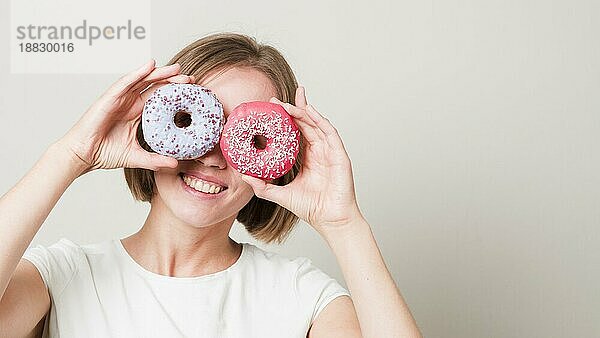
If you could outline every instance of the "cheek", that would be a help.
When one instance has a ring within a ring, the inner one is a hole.
[[[248,184],[240,179],[237,183],[236,181],[236,187],[237,193],[239,197],[245,199],[246,195],[251,197],[254,193],[252,187]]]
[[[154,174],[155,182],[156,187],[158,191],[168,189],[172,189],[174,186],[174,184],[178,184],[178,177],[175,171],[171,172],[165,172],[167,171],[159,173],[155,172]]]
[[[236,208],[238,212],[251,201],[254,196],[254,192],[250,186],[248,186],[244,189],[242,190],[238,196],[236,203]]]
[[[251,200],[254,195],[254,192],[251,186],[243,181],[240,180],[238,184],[238,189],[237,187],[238,193],[238,197],[240,201],[244,201],[243,205],[244,205]]]

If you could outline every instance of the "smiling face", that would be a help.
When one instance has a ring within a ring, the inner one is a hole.
[[[241,174],[228,165],[217,143],[214,149],[203,156],[194,160],[180,160],[178,166],[174,169],[162,169],[154,173],[156,188],[156,194],[152,199],[152,207],[164,208],[160,212],[167,212],[180,221],[195,227],[203,227],[225,223],[229,225],[234,221],[238,213],[250,200],[254,194],[252,189],[248,184],[241,180]],[[276,90],[267,76],[258,70],[247,68],[232,68],[220,74],[214,73],[198,84],[211,90],[222,104],[226,119],[232,110],[241,103],[251,101],[268,101],[272,97],[277,96]],[[194,185],[198,190],[202,190],[202,180],[207,186],[207,190],[210,185],[220,186],[221,191],[216,194],[200,192],[190,188],[188,184]]]

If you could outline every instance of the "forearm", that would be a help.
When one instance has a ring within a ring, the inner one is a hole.
[[[416,324],[392,277],[385,264],[370,227],[364,218],[360,217],[353,222],[334,231],[324,237],[334,253],[340,266],[352,298],[359,321],[363,337],[422,337]]]
[[[60,197],[68,187],[84,170],[82,162],[77,160],[67,151],[55,142],[46,150],[42,156],[18,183],[14,186],[0,198],[0,238],[2,242],[0,249],[0,299],[4,292],[12,275],[17,266],[19,261],[35,235]]]

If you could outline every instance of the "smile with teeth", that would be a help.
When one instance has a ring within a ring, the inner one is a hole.
[[[221,191],[225,190],[225,188],[203,180],[183,174],[183,180],[185,184],[194,189],[198,191],[210,194],[216,194]]]

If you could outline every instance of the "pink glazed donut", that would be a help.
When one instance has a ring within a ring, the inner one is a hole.
[[[240,173],[263,179],[275,179],[284,175],[293,167],[299,150],[300,132],[292,118],[281,105],[268,102],[254,101],[240,104],[231,113],[226,122],[220,142],[220,146],[224,157],[230,165]],[[255,143],[255,137],[261,135],[266,138],[266,146],[260,150]]]

